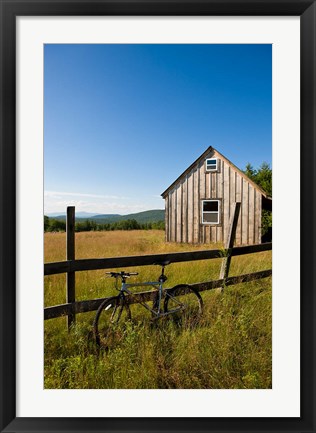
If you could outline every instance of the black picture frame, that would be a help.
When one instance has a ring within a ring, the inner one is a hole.
[[[315,175],[316,53],[316,1],[288,0],[253,0],[249,1],[229,0],[156,0],[152,1],[118,0],[84,0],[80,1],[36,0],[0,0],[1,58],[1,137],[0,156],[1,170],[0,247],[1,251],[0,272],[1,283],[0,316],[1,325],[0,406],[0,424],[2,432],[68,432],[72,431],[89,432],[142,432],[173,432],[177,431],[206,432],[315,432],[315,346],[315,272],[314,264],[315,242]],[[16,41],[16,16],[90,16],[94,15],[176,15],[248,16],[300,16],[301,27],[301,212],[301,417],[295,418],[100,418],[17,418],[16,413],[16,348],[15,344],[16,322],[16,175]]]

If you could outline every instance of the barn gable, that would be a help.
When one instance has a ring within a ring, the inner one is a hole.
[[[161,195],[165,200],[166,240],[174,242],[204,243],[213,242],[223,242],[226,238],[230,218],[234,202],[241,201],[241,211],[237,227],[236,240],[236,245],[247,245],[261,242],[261,217],[263,198],[266,203],[271,203],[271,199],[265,192],[224,156],[211,146],[183,172]]]

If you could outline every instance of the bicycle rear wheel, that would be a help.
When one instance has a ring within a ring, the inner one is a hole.
[[[125,303],[124,298],[116,296],[103,301],[99,307],[96,314],[93,325],[93,334],[97,345],[104,348],[113,348],[122,341],[125,333],[125,326],[127,321],[131,319],[131,314],[129,305]]]
[[[164,312],[170,314],[173,318],[177,324],[186,327],[191,327],[195,326],[198,322],[203,312],[203,302],[200,294],[193,287],[189,285],[182,284],[174,287],[167,292],[164,303]]]

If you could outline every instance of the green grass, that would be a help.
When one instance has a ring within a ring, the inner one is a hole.
[[[272,388],[272,318],[271,277],[256,281],[229,287],[222,292],[215,290],[201,293],[205,307],[203,317],[194,329],[181,328],[169,318],[151,324],[149,313],[140,306],[132,306],[132,314],[135,319],[127,323],[123,342],[112,350],[98,352],[88,338],[95,313],[77,314],[77,323],[70,333],[66,332],[66,318],[45,321],[45,388],[114,389],[254,389]],[[204,246],[165,244],[161,231],[131,232],[80,233],[76,235],[76,258],[105,257],[206,249]],[[221,260],[206,261],[176,264],[167,267],[168,287],[181,283],[194,283],[218,278]],[[78,272],[76,278],[76,296],[78,300],[109,296],[115,293],[113,280],[103,278],[104,271]],[[271,251],[233,258],[230,276],[271,268]],[[45,276],[45,305],[53,305],[65,302],[65,275]],[[64,260],[65,234],[45,234],[45,262]],[[148,266],[129,269],[141,273],[134,281],[151,280],[158,277],[160,268]]]

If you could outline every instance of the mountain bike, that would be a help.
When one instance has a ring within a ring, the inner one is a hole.
[[[115,272],[111,271],[105,273],[116,280],[116,288],[120,293],[116,296],[105,299],[100,305],[97,311],[93,324],[93,336],[98,346],[107,348],[114,346],[124,338],[125,328],[126,322],[131,320],[132,316],[131,311],[131,306],[126,295],[136,295],[129,289],[137,287],[150,287],[155,289],[153,296],[152,306],[147,302],[141,301],[137,304],[142,306],[151,313],[151,320],[154,321],[171,314],[176,323],[182,326],[194,326],[198,321],[203,311],[203,302],[200,294],[191,286],[187,284],[180,284],[168,289],[162,287],[167,280],[165,273],[165,267],[171,262],[166,262],[168,261],[157,264],[161,266],[161,273],[157,281],[150,282],[128,283],[125,281],[131,277],[139,274],[136,272]],[[122,282],[119,288],[119,281]]]

